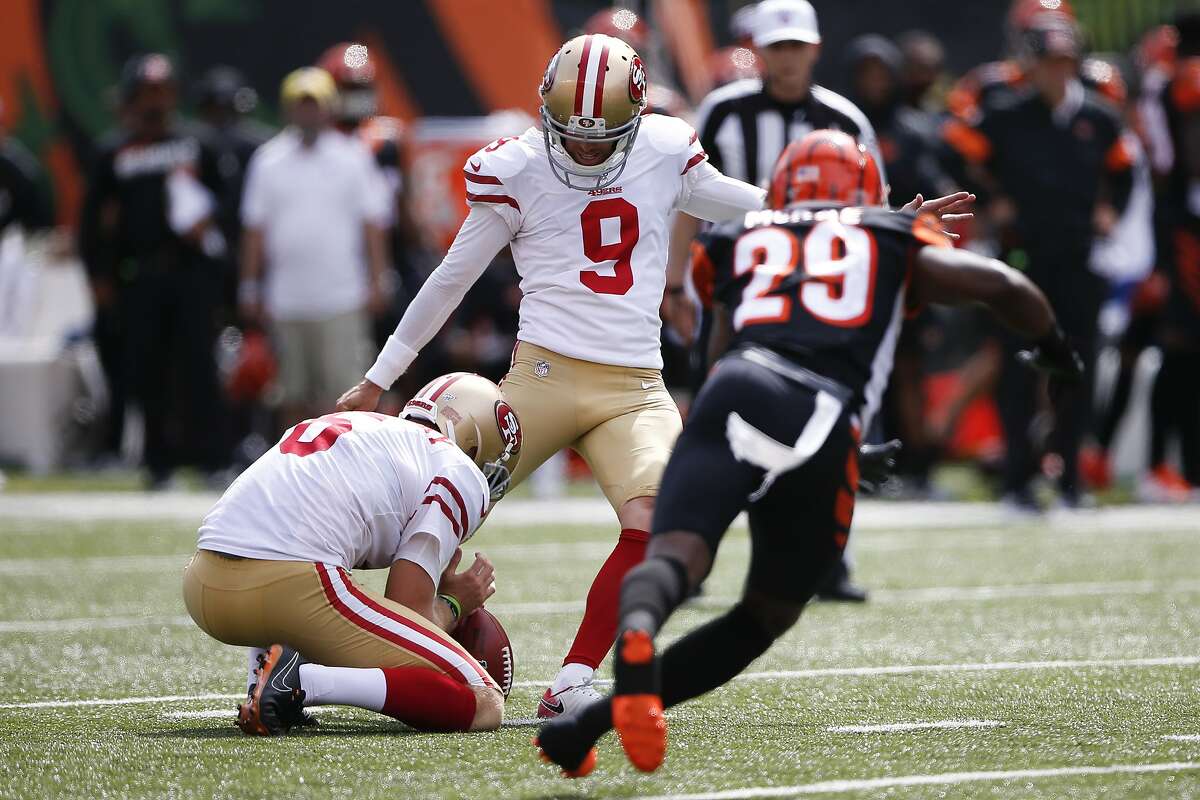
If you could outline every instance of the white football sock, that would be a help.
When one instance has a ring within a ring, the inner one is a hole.
[[[593,678],[595,671],[589,666],[578,663],[567,663],[561,668],[551,687],[551,693],[555,694],[569,687],[576,686],[590,682]]]
[[[304,706],[325,705],[347,705],[380,712],[384,707],[387,695],[387,685],[383,670],[376,668],[353,668],[331,667],[313,664],[302,664],[299,668],[300,684],[305,693]]]
[[[252,685],[257,682],[257,677],[254,671],[259,667],[258,658],[259,654],[266,655],[268,650],[252,647],[247,649],[248,659],[247,692]]]

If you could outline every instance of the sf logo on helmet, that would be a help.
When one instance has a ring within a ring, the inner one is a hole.
[[[629,94],[632,101],[636,103],[640,103],[646,95],[647,82],[645,70],[641,58],[634,56],[629,74]]]
[[[554,77],[559,59],[561,53],[556,53],[549,63],[545,72],[539,89],[539,93],[544,96],[549,92],[552,86]]]

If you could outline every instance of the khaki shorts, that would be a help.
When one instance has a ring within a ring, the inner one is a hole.
[[[511,367],[499,388],[520,419],[523,431],[522,453],[513,477],[515,485],[562,448],[573,447],[583,456],[615,511],[632,498],[657,495],[660,479],[682,425],[677,406],[667,390],[659,370],[606,365],[570,358],[525,342],[517,342]]]
[[[356,310],[322,319],[312,320],[275,320],[272,325],[272,340],[278,358],[279,380],[284,403],[332,409],[341,393],[360,380],[368,365],[367,361],[371,347],[369,317],[365,311]]]
[[[275,561],[233,558],[202,549],[195,554],[184,571],[183,592],[186,608],[197,625],[212,637],[229,645],[266,648],[275,643],[285,643],[297,649],[306,659],[327,666],[360,667],[427,667],[471,686],[498,688],[485,669],[457,642],[434,623],[415,612],[356,585],[346,570],[330,565],[299,561]]]

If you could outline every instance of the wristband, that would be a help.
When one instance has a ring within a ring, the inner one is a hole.
[[[462,616],[462,607],[460,601],[452,595],[446,594],[439,594],[438,597],[448,605],[451,611],[453,620],[456,621]]]
[[[668,286],[665,290],[666,294],[674,296],[683,294],[685,290],[684,290],[683,286]]]

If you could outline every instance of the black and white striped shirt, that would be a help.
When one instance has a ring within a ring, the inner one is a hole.
[[[816,129],[836,129],[854,136],[874,155],[886,186],[883,160],[873,128],[865,116],[851,101],[821,86],[813,85],[807,98],[797,103],[781,103],[768,95],[760,79],[745,79],[717,88],[703,100],[696,114],[696,130],[712,164],[728,176],[767,188],[775,162],[788,143],[799,139]]]

